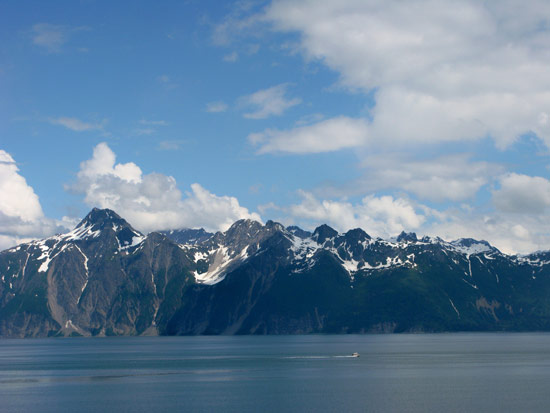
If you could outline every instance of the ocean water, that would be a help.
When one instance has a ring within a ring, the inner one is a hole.
[[[171,412],[175,411],[236,412],[451,412],[541,412],[550,410],[550,334],[512,334],[461,333],[455,334],[379,335],[148,337],[78,338],[0,340],[0,412]],[[354,352],[360,352],[360,358],[349,357]]]

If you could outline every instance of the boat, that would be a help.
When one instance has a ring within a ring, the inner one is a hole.
[[[356,357],[354,358],[360,357],[359,353],[357,352],[353,352],[351,357]]]

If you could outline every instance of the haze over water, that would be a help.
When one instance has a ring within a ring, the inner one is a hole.
[[[0,340],[0,410],[13,412],[108,411],[144,412],[149,411],[390,411],[422,412],[427,411],[546,411],[550,403],[550,334],[461,334],[306,336],[127,337],[123,338]],[[349,357],[354,352],[360,352],[360,358]]]

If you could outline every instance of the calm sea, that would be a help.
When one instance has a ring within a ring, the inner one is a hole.
[[[541,412],[550,410],[550,334],[419,334],[415,335],[267,336],[89,338],[0,340],[0,410],[8,412],[150,412],[154,411],[269,412],[293,411],[298,412],[470,412],[474,411],[505,412]],[[348,357],[354,352],[360,352],[360,358]]]

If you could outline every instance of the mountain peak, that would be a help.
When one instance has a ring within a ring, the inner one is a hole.
[[[312,236],[312,232],[306,231],[297,226],[293,225],[294,226],[289,226],[285,229],[291,233],[299,238],[303,239],[308,238]]]
[[[497,250],[484,240],[477,240],[470,238],[461,238],[450,243],[453,247],[461,252],[469,255],[474,254],[491,251]]]
[[[281,224],[277,222],[270,220],[268,220],[265,225],[265,228],[272,229],[276,231],[284,231],[286,230],[284,226]]]
[[[348,231],[345,235],[346,239],[350,240],[361,241],[370,240],[371,238],[365,231],[360,228],[356,228]]]
[[[470,247],[474,245],[479,244],[484,245],[488,247],[492,247],[491,246],[487,241],[483,240],[477,240],[470,238],[461,238],[451,242],[453,245],[457,245],[466,247]]]
[[[87,226],[97,226],[95,225],[103,226],[106,222],[123,221],[126,225],[130,225],[115,212],[109,209],[101,209],[94,207],[86,216],[77,226],[76,228]]]
[[[320,225],[322,226],[317,227],[314,231],[313,236],[316,240],[320,244],[324,243],[327,239],[336,237],[338,234],[338,232],[329,226],[325,224]]]
[[[257,221],[249,219],[240,219],[231,225],[231,227],[222,233],[218,232],[213,238],[214,241],[226,243],[230,243],[241,246],[253,239],[261,232],[263,225]]]
[[[418,240],[416,233],[412,232],[407,233],[404,231],[402,231],[397,238],[397,241],[400,242],[417,242]]]
[[[240,219],[233,223],[229,229],[225,232],[226,234],[242,232],[242,231],[249,232],[251,231],[256,232],[260,230],[263,226],[260,222],[250,219]]]
[[[93,208],[79,224],[75,228],[75,229],[67,234],[67,240],[74,240],[94,238],[105,232],[111,232],[115,233],[120,245],[127,245],[131,244],[134,237],[138,237],[143,238],[143,235],[133,229],[129,223],[112,210],[106,209]]]

